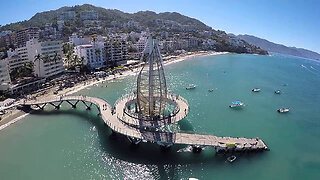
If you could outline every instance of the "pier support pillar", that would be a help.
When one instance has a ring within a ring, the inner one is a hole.
[[[108,137],[111,139],[116,139],[117,137],[117,133],[111,129],[111,135]]]
[[[65,101],[69,104],[70,104],[73,109],[75,109],[77,104],[79,101],[79,100],[75,102],[77,103],[73,104],[68,100]]]
[[[171,147],[173,144],[174,143],[169,143],[157,142],[157,143],[160,147],[161,151],[168,151]]]
[[[56,104],[50,102],[49,104],[53,106],[56,110],[59,110],[60,108],[60,106],[62,102],[61,101],[58,105],[54,105]]]
[[[140,144],[141,140],[142,139],[138,139],[131,137],[127,136],[128,140],[132,143],[131,144],[136,146]]]
[[[45,107],[47,103],[44,103],[42,106],[37,104],[36,105],[40,110],[44,110],[44,106]]]
[[[202,147],[197,145],[192,145],[192,151],[195,153],[200,153],[202,151]]]
[[[92,103],[89,104],[91,105],[87,105],[87,103],[86,102],[82,100],[81,102],[86,106],[86,110],[91,110]]]

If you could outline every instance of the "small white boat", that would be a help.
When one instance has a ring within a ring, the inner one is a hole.
[[[191,84],[185,88],[188,90],[196,88],[196,86],[197,85]]]
[[[232,103],[229,107],[232,108],[236,107],[240,107],[244,105],[245,104],[240,101],[235,101],[233,102]]]
[[[236,156],[233,155],[229,157],[228,156],[227,161],[229,161],[231,163],[235,161],[236,160]]]
[[[276,94],[280,94],[282,92],[279,90],[275,90],[274,93]]]
[[[290,108],[281,108],[277,110],[279,113],[286,113],[290,111]]]
[[[252,89],[252,92],[260,92],[261,89],[259,88],[256,88]]]

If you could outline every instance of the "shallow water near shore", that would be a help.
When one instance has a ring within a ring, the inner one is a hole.
[[[247,137],[258,137],[264,140],[271,150],[263,153],[250,153],[236,154],[237,160],[231,164],[225,161],[228,156],[215,154],[213,148],[207,147],[199,154],[188,152],[179,151],[187,146],[178,145],[174,146],[168,151],[161,151],[157,145],[148,143],[141,144],[137,147],[131,146],[127,139],[121,135],[111,136],[111,131],[103,123],[102,119],[97,115],[98,111],[94,108],[88,112],[81,104],[75,109],[70,109],[66,103],[58,112],[48,107],[45,112],[37,112],[14,124],[0,132],[0,179],[154,179],[187,179],[192,176],[201,179],[320,179],[320,158],[319,154],[320,144],[320,109],[318,105],[320,101],[320,63],[299,58],[283,56],[264,56],[227,54],[223,55],[200,57],[165,66],[167,81],[170,91],[177,93],[187,99],[190,105],[190,114],[179,123],[179,130],[222,136]],[[123,79],[106,82],[85,89],[74,94],[102,97],[112,104],[121,96],[135,89],[135,77],[131,76]],[[231,109],[227,107],[235,100],[240,100],[246,104],[242,109]],[[280,114],[275,111],[281,107],[290,107],[290,112],[286,114]],[[196,88],[192,90],[184,90],[188,84],[197,84]],[[250,90],[256,87],[261,88],[261,92],[255,93]],[[279,95],[273,93],[277,88],[283,92]],[[213,92],[207,91],[214,88]]]

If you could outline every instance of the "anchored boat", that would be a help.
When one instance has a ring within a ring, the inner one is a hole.
[[[261,89],[259,88],[256,88],[252,89],[252,92],[260,92]]]
[[[190,85],[185,88],[188,90],[196,88],[196,85],[192,84],[188,84]]]
[[[274,93],[276,94],[280,94],[282,92],[279,90],[275,90]]]
[[[233,155],[227,158],[227,160],[231,163],[235,161],[236,160],[236,156]]]
[[[244,105],[245,104],[240,101],[235,101],[233,102],[232,103],[229,107],[232,108],[236,107],[240,107]]]
[[[281,108],[277,110],[279,113],[286,113],[290,111],[290,108]]]
[[[209,89],[208,92],[213,92],[215,90],[213,89]]]

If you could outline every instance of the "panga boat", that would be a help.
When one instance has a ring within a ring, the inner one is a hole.
[[[209,89],[208,92],[213,92],[215,90],[213,89]]]
[[[187,90],[196,88],[196,85],[192,84],[188,84],[190,85],[186,87]]]
[[[281,108],[277,110],[279,113],[286,113],[290,111],[290,109],[288,108]]]
[[[252,92],[258,92],[262,89],[258,88],[254,88],[253,90],[252,88]]]
[[[235,161],[236,160],[236,156],[233,155],[227,158],[227,160],[231,163]]]
[[[279,90],[275,90],[274,93],[276,94],[280,94],[282,92]]]
[[[245,104],[239,101],[233,101],[235,102],[231,102],[233,103],[229,106],[230,108],[243,106]]]

